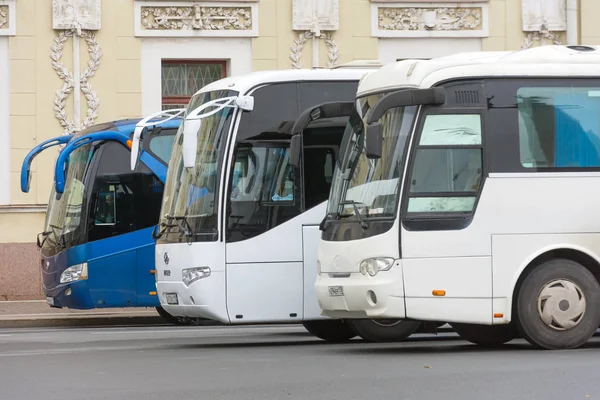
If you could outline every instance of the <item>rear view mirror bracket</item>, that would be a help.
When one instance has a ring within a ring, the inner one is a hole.
[[[301,134],[297,134],[291,137],[290,151],[289,164],[295,167],[300,167],[300,159],[302,151],[303,143],[303,138]]]
[[[446,93],[444,87],[436,87],[428,89],[404,89],[393,92],[381,98],[375,104],[368,112],[366,118],[367,125],[378,121],[389,109],[401,107],[420,105],[441,105],[445,103],[446,97]]]

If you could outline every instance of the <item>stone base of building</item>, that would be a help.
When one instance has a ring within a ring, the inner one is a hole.
[[[40,300],[45,298],[43,294],[40,267],[40,254],[35,243],[0,243],[0,301],[25,300]]]

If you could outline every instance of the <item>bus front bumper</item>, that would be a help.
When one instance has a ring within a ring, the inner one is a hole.
[[[162,308],[170,314],[179,317],[202,318],[208,319],[225,323],[230,323],[226,308],[224,272],[212,273],[210,277],[196,281],[187,287],[182,281],[156,281],[157,294]]]
[[[88,281],[86,280],[77,281],[50,287],[43,287],[47,302],[51,307],[77,309],[91,309],[95,308],[89,293]]]
[[[401,266],[397,265],[387,271],[381,271],[374,277],[357,273],[351,273],[349,277],[332,277],[328,272],[323,272],[317,276],[315,285],[318,302],[324,316],[343,319],[355,319],[406,318],[404,298],[402,272]]]

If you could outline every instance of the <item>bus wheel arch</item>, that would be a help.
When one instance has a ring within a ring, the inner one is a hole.
[[[579,347],[591,338],[600,324],[600,262],[584,251],[570,248],[560,248],[548,251],[538,256],[529,263],[520,275],[514,288],[511,307],[512,313],[511,320],[517,325],[522,336],[535,347],[543,349],[570,349]]]
[[[511,298],[511,321],[516,321],[517,313],[517,296],[524,281],[537,267],[545,262],[555,259],[564,259],[571,260],[580,264],[589,270],[596,278],[600,283],[600,260],[596,259],[586,252],[581,249],[566,247],[557,247],[543,252],[532,258],[520,272],[518,277],[513,287]]]
[[[356,333],[351,329],[346,320],[334,319],[326,319],[322,320],[307,320],[302,322],[302,324],[307,331],[317,338],[333,343],[339,343],[348,341],[356,337]]]
[[[164,319],[168,322],[174,325],[187,325],[187,324],[183,318],[178,317],[174,316],[167,312],[164,308],[160,307],[155,307],[158,314]]]
[[[394,319],[377,320],[371,319],[349,319],[347,321],[356,334],[366,341],[378,343],[385,342],[397,342],[405,340],[418,330],[421,325],[421,321]]]

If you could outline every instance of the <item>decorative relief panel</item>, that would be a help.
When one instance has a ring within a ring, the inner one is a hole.
[[[7,29],[9,28],[9,24],[8,20],[9,10],[7,5],[0,5],[0,29]]]
[[[16,7],[15,0],[0,0],[0,36],[12,36],[16,35]]]
[[[258,22],[257,18],[258,10],[256,4],[226,2],[222,3],[168,2],[164,1],[146,2],[136,1],[135,7],[136,17],[136,36],[215,36],[236,37],[258,36]]]
[[[96,93],[92,88],[90,80],[99,68],[102,52],[95,33],[101,28],[101,0],[53,0],[52,4],[53,16],[53,29],[58,31],[50,48],[50,56],[52,67],[64,84],[56,93],[53,110],[55,117],[64,130],[64,134],[71,134],[93,125],[98,115],[100,102]],[[72,73],[61,61],[66,42],[72,37],[73,65]],[[87,66],[82,73],[80,69],[81,58],[80,53],[80,38],[86,42],[89,56]],[[87,108],[85,118],[81,122],[81,96],[83,92]],[[69,119],[67,112],[67,102],[71,94],[73,103],[73,118]]]
[[[302,66],[300,61],[304,45],[308,40],[312,40],[313,60],[313,67],[319,67],[319,39],[323,39],[327,49],[328,59],[327,67],[331,68],[338,64],[339,50],[337,43],[335,42],[333,32],[339,28],[339,0],[292,0],[293,13],[292,18],[293,31],[301,31],[291,45],[289,58],[292,62],[292,69],[300,69]]]
[[[101,30],[101,0],[52,0],[53,20],[53,29],[58,30],[64,30],[78,27],[84,30]]]
[[[522,11],[523,31],[527,33],[523,43],[520,49],[526,49],[531,47],[538,43],[541,45],[549,44],[560,45],[564,43],[563,32],[567,30],[566,11],[566,0],[522,0]]]
[[[566,18],[566,0],[522,0],[522,15],[523,31],[528,32],[538,32],[545,28],[550,31],[565,31],[567,27]]]
[[[292,14],[293,30],[297,30],[312,31],[316,34],[316,29],[330,31],[334,31],[339,29],[339,0],[293,0],[292,4],[293,10]]]
[[[377,37],[488,37],[488,6],[484,3],[470,3],[459,7],[456,3],[452,4],[438,3],[434,4],[428,3],[400,3],[396,4],[387,3],[383,4],[372,4],[372,25],[373,35]]]

